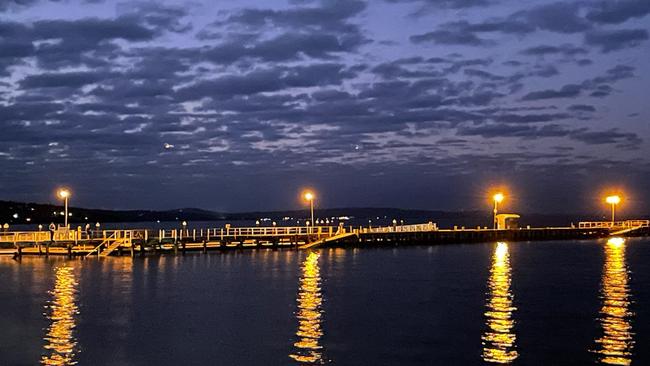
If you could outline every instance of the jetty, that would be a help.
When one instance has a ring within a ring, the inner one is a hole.
[[[256,249],[288,249],[299,250],[332,247],[367,247],[421,245],[433,245],[503,241],[528,241],[590,239],[614,236],[633,236],[650,235],[650,220],[629,220],[618,222],[580,222],[578,226],[564,227],[490,229],[483,227],[470,228],[460,227],[441,229],[434,223],[372,227],[318,226],[264,227],[231,227],[227,225],[221,228],[159,230],[139,229],[90,231],[70,230],[63,227],[51,232],[45,231],[0,232],[0,255],[19,257],[26,255],[82,257],[137,256],[164,254],[183,254],[187,252],[199,252]]]

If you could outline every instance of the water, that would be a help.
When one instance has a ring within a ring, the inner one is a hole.
[[[646,239],[475,244],[388,249],[342,249],[305,252],[262,250],[172,257],[120,258],[77,260],[25,258],[19,263],[7,258],[0,258],[0,330],[0,365],[299,365],[322,364],[353,365],[473,365],[507,363],[518,365],[650,364],[650,241]]]

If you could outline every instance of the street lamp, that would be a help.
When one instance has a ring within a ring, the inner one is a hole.
[[[606,203],[610,204],[612,208],[612,226],[614,225],[615,219],[615,209],[616,205],[620,203],[621,199],[618,195],[614,195],[610,196],[607,196],[606,199]]]
[[[496,193],[493,197],[494,203],[494,207],[493,214],[494,212],[493,228],[496,229],[498,228],[497,216],[498,212],[498,204],[502,202],[505,198],[504,194],[500,193]]]
[[[314,223],[314,203],[315,195],[311,192],[309,191],[304,194],[304,198],[308,201],[310,202],[311,222],[312,223]]]
[[[64,201],[64,216],[65,214],[64,223],[65,227],[68,228],[68,205],[69,197],[71,196],[71,192],[68,189],[64,188],[60,188],[57,193],[58,197]]]

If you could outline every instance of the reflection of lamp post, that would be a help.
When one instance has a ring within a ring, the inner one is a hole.
[[[494,215],[493,228],[496,229],[498,228],[497,216],[498,212],[498,204],[502,202],[505,198],[503,194],[502,193],[498,193],[493,196],[494,204]]]
[[[304,194],[304,198],[308,201],[310,202],[311,222],[312,223],[314,223],[314,202],[315,196],[311,191],[310,193],[309,191]]]
[[[60,189],[59,189],[58,193],[57,193],[59,197],[60,198],[64,200],[64,216],[65,214],[64,223],[65,227],[68,228],[68,204],[69,198],[71,194],[69,190],[64,188]]]
[[[612,195],[614,196],[610,196],[606,197],[606,203],[610,204],[612,208],[612,218],[611,222],[613,227],[615,220],[615,209],[616,205],[620,203],[621,199],[618,195]]]

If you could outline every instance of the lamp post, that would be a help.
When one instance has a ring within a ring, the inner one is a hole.
[[[496,229],[498,228],[497,213],[498,215],[498,204],[502,202],[505,198],[503,194],[502,193],[498,193],[493,196],[494,206],[493,214],[494,212],[493,224],[493,228]]]
[[[612,226],[614,226],[615,220],[615,211],[616,205],[620,203],[621,199],[618,195],[614,195],[606,197],[606,203],[610,204],[612,209],[612,216],[611,223],[612,221]]]
[[[64,200],[64,216],[65,214],[64,223],[66,230],[68,227],[68,204],[69,198],[71,195],[70,191],[68,189],[62,188],[63,189],[59,189],[57,193],[60,199]]]
[[[314,202],[315,196],[311,191],[310,193],[309,191],[304,194],[304,198],[310,203],[311,221],[309,222],[314,223]]]

